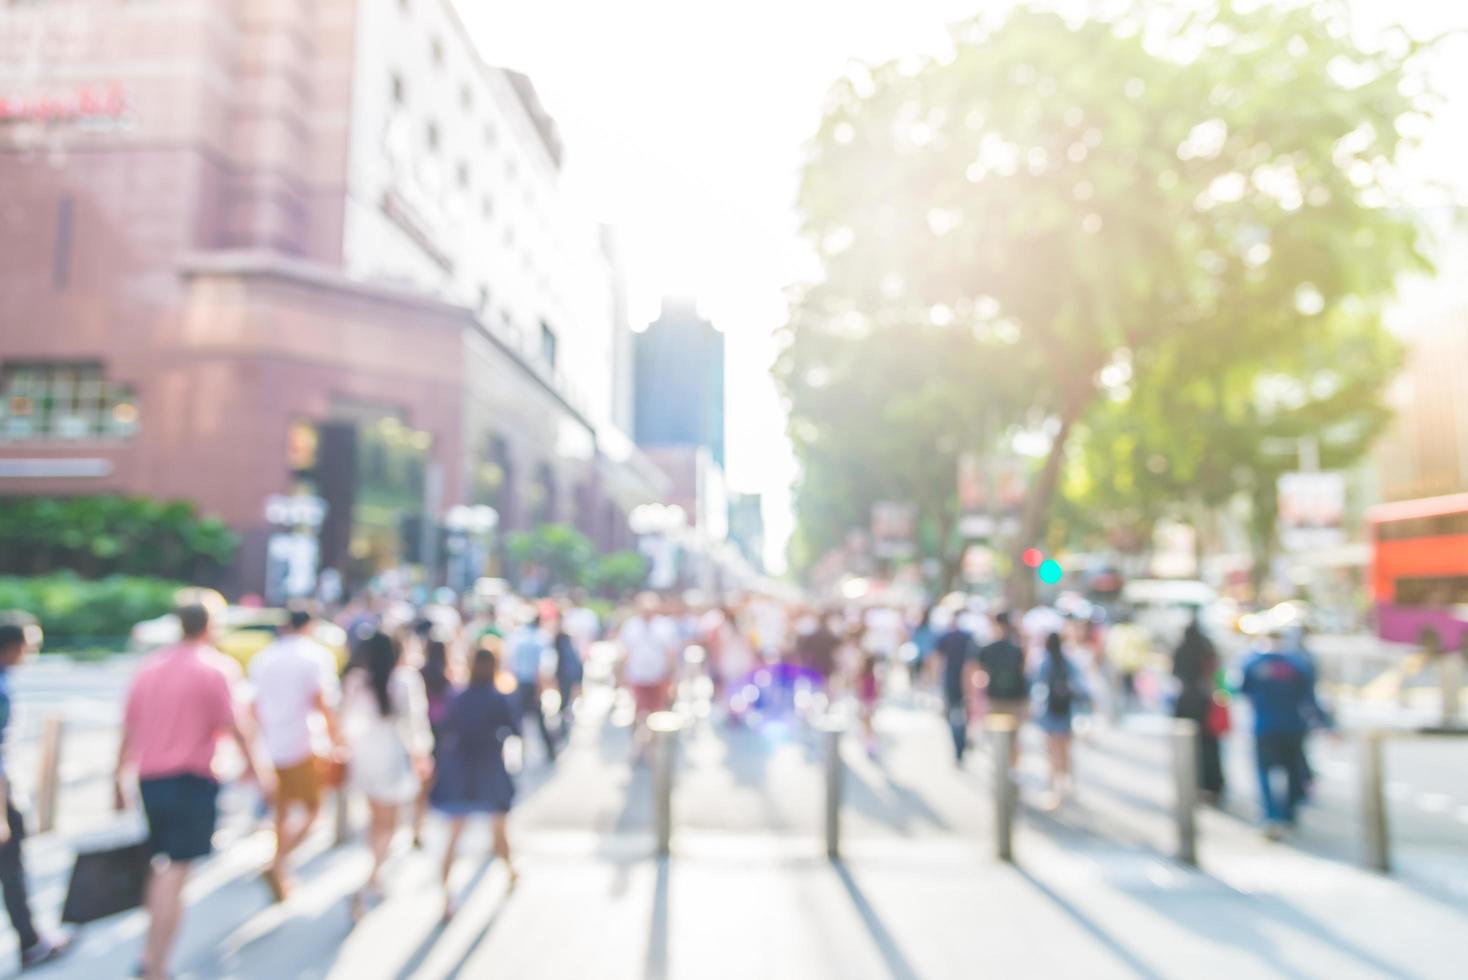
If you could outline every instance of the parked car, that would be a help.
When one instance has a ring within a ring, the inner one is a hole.
[[[288,613],[285,609],[230,606],[225,609],[222,621],[215,629],[215,645],[223,653],[235,659],[244,669],[256,654],[274,640],[280,629],[287,621]],[[176,615],[169,614],[136,624],[130,634],[129,649],[134,652],[147,652],[178,642],[181,638],[181,630]],[[318,619],[312,624],[312,637],[334,655],[340,668],[345,666],[349,652],[346,631],[329,621]]]

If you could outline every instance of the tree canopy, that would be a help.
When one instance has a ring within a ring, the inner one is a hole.
[[[791,406],[791,433],[806,470],[797,510],[806,550],[830,547],[840,524],[863,523],[871,502],[892,494],[919,502],[930,517],[952,513],[956,456],[1028,432],[1050,446],[1033,477],[1015,552],[1041,539],[1060,487],[1099,506],[1149,513],[1176,501],[1215,504],[1260,485],[1269,472],[1260,444],[1265,435],[1319,434],[1336,463],[1363,451],[1383,418],[1379,394],[1396,361],[1379,312],[1400,271],[1424,267],[1413,217],[1394,207],[1395,159],[1432,99],[1414,89],[1416,44],[1397,34],[1375,49],[1357,43],[1344,4],[1221,4],[1197,12],[1143,2],[1104,17],[1070,18],[1030,6],[960,24],[944,57],[857,69],[834,86],[805,168],[800,197],[805,233],[821,257],[822,277],[799,291],[776,373]]]

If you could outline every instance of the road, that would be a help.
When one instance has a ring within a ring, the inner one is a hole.
[[[283,906],[272,906],[258,876],[271,842],[253,820],[248,792],[234,793],[216,856],[197,873],[177,963],[181,977],[722,976],[972,976],[977,963],[1039,975],[1084,971],[1093,976],[1453,976],[1457,967],[1441,940],[1468,927],[1468,741],[1400,741],[1390,745],[1388,771],[1399,872],[1389,879],[1359,870],[1352,744],[1321,741],[1314,748],[1319,790],[1295,840],[1268,845],[1256,831],[1247,738],[1231,737],[1228,756],[1234,796],[1227,809],[1200,815],[1200,872],[1169,860],[1174,845],[1168,748],[1148,716],[1088,732],[1077,746],[1078,799],[1053,813],[1036,807],[1043,778],[1039,745],[1028,735],[1019,779],[1024,799],[1012,868],[993,862],[989,765],[982,744],[963,769],[954,766],[942,720],[925,696],[899,693],[878,714],[880,750],[872,760],[849,738],[842,753],[849,772],[843,818],[846,862],[830,866],[821,856],[823,750],[817,735],[798,723],[729,729],[689,707],[677,778],[675,856],[669,863],[651,860],[651,786],[647,770],[631,766],[625,704],[597,688],[589,694],[570,748],[552,770],[532,751],[511,828],[522,865],[522,886],[509,896],[501,867],[484,863],[485,834],[470,836],[455,885],[465,895],[462,913],[446,928],[437,924],[436,826],[422,853],[405,848],[395,860],[388,901],[352,930],[345,903],[367,870],[361,846],[330,848],[325,825],[307,846],[300,890]],[[35,732],[35,715],[61,707],[78,720],[60,832],[27,845],[38,911],[59,908],[73,843],[83,834],[116,825],[104,805],[110,726],[128,668],[116,665],[36,672],[16,685],[22,733]],[[143,918],[128,913],[82,931],[74,958],[37,977],[122,977],[137,955]],[[1380,721],[1390,705],[1344,705],[1345,722]],[[22,737],[13,756],[23,767],[30,739]]]

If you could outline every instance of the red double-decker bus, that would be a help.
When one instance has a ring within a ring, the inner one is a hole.
[[[1373,539],[1373,590],[1379,635],[1383,640],[1416,644],[1429,651],[1468,650],[1468,493],[1379,505],[1368,513]]]

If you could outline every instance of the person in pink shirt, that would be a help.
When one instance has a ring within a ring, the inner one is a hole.
[[[141,972],[145,980],[163,979],[182,916],[182,894],[192,863],[209,855],[217,817],[218,783],[213,768],[216,745],[226,735],[237,741],[249,774],[264,786],[268,770],[258,765],[236,715],[233,687],[241,675],[237,666],[210,646],[210,611],[200,603],[178,609],[183,641],[148,658],[135,676],[127,698],[115,786],[118,809],[126,806],[125,779],[129,769],[135,771],[149,830],[149,847],[155,857],[167,858],[167,865],[155,869],[147,890],[148,926]]]

